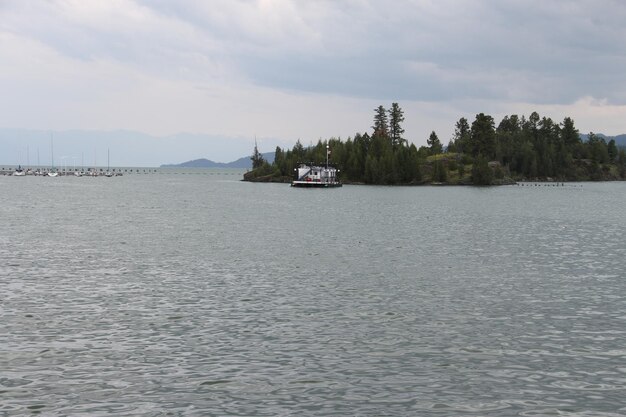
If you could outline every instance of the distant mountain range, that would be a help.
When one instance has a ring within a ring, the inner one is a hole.
[[[164,164],[160,167],[174,167],[181,168],[179,167],[190,168],[227,168],[250,169],[252,168],[252,162],[249,155],[228,163],[215,162],[204,158],[189,161],[178,164]],[[271,164],[274,160],[275,154],[274,152],[269,152],[267,153],[262,153],[263,158]]]

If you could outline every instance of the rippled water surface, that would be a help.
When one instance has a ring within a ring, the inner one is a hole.
[[[241,172],[220,171],[169,172],[111,178],[0,178],[0,415],[186,415],[237,415],[256,416],[347,415],[614,416],[626,414],[626,183],[611,183],[542,187],[389,187],[345,186],[341,189],[303,190],[280,184],[240,183]]]

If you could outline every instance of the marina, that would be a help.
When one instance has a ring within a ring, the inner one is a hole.
[[[140,175],[187,175],[192,176],[196,175],[203,176],[235,176],[240,177],[244,171],[241,169],[216,169],[180,168],[130,167],[121,167],[111,168],[107,171],[105,167],[78,169],[52,169],[48,167],[40,167],[22,168],[20,174],[20,168],[17,166],[0,166],[0,177],[17,176],[31,177],[44,176],[77,177],[117,177],[131,175],[135,176]]]
[[[56,169],[39,167],[33,168],[9,167],[0,167],[0,176],[66,176],[81,177],[120,176],[130,174],[146,174],[155,173],[158,171],[153,168],[115,168],[108,170],[104,168],[70,169]],[[49,175],[55,173],[57,175]]]

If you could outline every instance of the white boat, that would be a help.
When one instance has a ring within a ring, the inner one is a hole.
[[[298,167],[294,169],[295,173],[295,177],[291,184],[292,187],[315,188],[322,188],[341,187],[342,183],[338,179],[337,175],[340,171],[333,165],[329,163],[330,150],[328,145],[326,145],[326,161],[325,165],[309,163],[298,163]]]
[[[53,143],[53,137],[51,132],[50,136],[51,150],[51,169],[47,172],[47,176],[52,177],[56,177],[60,174],[57,171],[54,167],[54,162]]]
[[[104,176],[109,177],[113,177],[113,174],[110,169],[110,151],[108,148],[107,153],[107,170],[104,174]]]
[[[310,163],[300,163],[299,165],[295,170],[295,177],[291,184],[292,187],[317,188],[341,187],[342,183],[338,180],[337,175],[339,171],[336,167],[329,165],[317,165]]]
[[[25,176],[26,174],[26,173],[21,167],[21,165],[19,165],[17,169],[14,171],[13,176]]]

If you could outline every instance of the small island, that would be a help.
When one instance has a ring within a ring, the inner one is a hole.
[[[328,159],[341,170],[340,180],[346,184],[409,185],[435,184],[440,185],[495,185],[512,184],[518,181],[609,181],[626,179],[626,150],[611,139],[607,142],[604,136],[591,133],[582,137],[569,116],[559,124],[534,112],[527,117],[515,115],[505,116],[496,127],[493,117],[483,113],[477,114],[471,126],[466,118],[461,118],[456,122],[454,135],[445,148],[434,131],[430,135],[425,146],[418,148],[403,137],[404,114],[398,103],[393,103],[389,110],[380,105],[375,111],[371,135],[358,133],[345,141],[336,138],[320,141],[314,146],[304,147],[299,140],[291,150],[276,149],[273,163],[268,163],[258,151],[256,144],[251,158],[253,169],[244,175],[244,181],[269,182],[291,182],[295,166],[302,161],[320,162]]]

